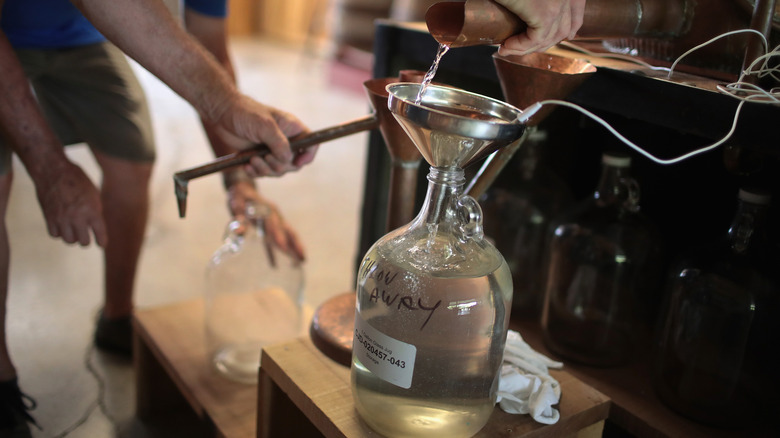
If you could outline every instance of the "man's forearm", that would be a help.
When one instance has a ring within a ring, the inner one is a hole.
[[[160,79],[195,107],[202,117],[208,120],[217,120],[225,107],[238,93],[230,75],[221,67],[217,60],[192,37],[179,26],[163,3],[158,0],[108,1],[102,0],[75,0],[73,1],[100,32],[127,54]]]
[[[0,127],[5,135],[6,142],[17,154],[32,178],[36,180],[54,170],[67,160],[59,140],[50,128],[39,108],[18,58],[4,34],[0,31],[0,92]]]

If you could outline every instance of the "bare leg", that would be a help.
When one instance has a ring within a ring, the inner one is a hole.
[[[108,244],[105,250],[105,277],[104,281],[105,297],[103,316],[107,319],[126,317],[132,313],[134,303],[133,295],[136,272],[147,223],[149,203],[149,185],[153,164],[136,162],[111,157],[96,151],[95,156],[103,172],[102,191],[103,210],[108,233]]]
[[[13,176],[12,172],[0,175],[0,288],[0,381],[7,381],[16,377],[16,372],[10,357],[7,346],[6,323],[6,305],[8,293],[9,281],[10,250],[9,241],[5,220]]]

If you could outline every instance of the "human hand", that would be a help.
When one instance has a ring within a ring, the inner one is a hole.
[[[59,238],[70,244],[78,242],[82,246],[88,246],[91,242],[90,233],[94,235],[95,242],[101,247],[105,247],[108,242],[108,236],[102,212],[102,205],[98,190],[81,168],[70,162],[65,162],[60,166],[51,169],[46,173],[46,177],[35,181],[36,191],[47,225],[48,232],[52,237]]]
[[[280,176],[290,171],[294,171],[313,161],[319,146],[313,146],[296,153],[291,152],[288,138],[309,132],[305,125],[296,117],[279,109],[262,104],[244,95],[237,95],[218,119],[213,135],[218,135],[222,143],[236,149],[245,149],[260,143],[265,144],[272,152],[264,157],[254,156],[245,169],[251,177],[268,176]]]
[[[234,219],[240,224],[245,223],[248,204],[253,204],[258,207],[263,206],[258,210],[267,212],[263,218],[264,231],[269,240],[275,247],[299,261],[303,261],[305,257],[304,248],[296,233],[284,219],[275,204],[259,195],[251,180],[236,180],[228,187],[228,199],[229,209]],[[244,231],[237,228],[236,233],[240,233]]]
[[[585,8],[586,0],[494,0],[517,15],[527,24],[527,30],[523,33],[510,37],[499,47],[499,55],[525,55],[533,52],[544,51],[565,39],[573,39],[582,25]]]

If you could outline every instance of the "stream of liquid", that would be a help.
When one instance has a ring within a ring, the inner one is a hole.
[[[432,81],[438,69],[441,60],[445,53],[447,53],[450,48],[449,46],[444,44],[440,44],[436,55],[432,64],[430,68],[422,80],[421,85],[415,100],[415,104],[420,104],[424,95],[425,91]]]

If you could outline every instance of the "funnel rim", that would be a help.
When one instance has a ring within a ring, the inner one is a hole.
[[[453,87],[432,85],[428,88],[421,103],[415,103],[421,83],[397,82],[387,86],[389,98],[387,104],[389,110],[429,164],[435,167],[463,167],[484,153],[498,149],[520,138],[525,129],[525,124],[518,119],[522,112],[514,106],[503,101]]]
[[[570,57],[547,53],[541,52],[537,52],[525,55],[516,55],[512,54],[508,55],[495,52],[492,54],[493,60],[503,61],[522,67],[538,69],[536,67],[518,62],[519,58],[527,58],[539,56],[547,56],[551,58],[563,59],[571,62],[580,64],[582,68],[580,70],[570,71],[557,71],[540,69],[541,71],[545,71],[552,74],[567,76],[584,75],[588,75],[596,73],[598,69],[595,65],[586,59],[577,57]]]
[[[392,90],[403,86],[419,88],[422,84],[413,82],[395,82],[389,84],[385,87],[388,93],[388,107],[393,107],[395,99],[418,110],[435,114],[442,117],[458,120],[462,123],[472,125],[486,125],[493,126],[497,129],[516,126],[520,127],[524,125],[517,119],[523,112],[515,106],[501,100],[449,86],[432,84],[428,85],[423,96],[423,103],[429,91],[441,91],[455,93],[460,97],[467,97],[475,101],[489,102],[494,108],[503,110],[505,114],[498,114],[497,110],[491,111],[491,119],[477,119],[423,104],[417,104],[414,100],[395,94]],[[512,113],[512,117],[505,116]],[[472,110],[478,110],[474,106]]]

